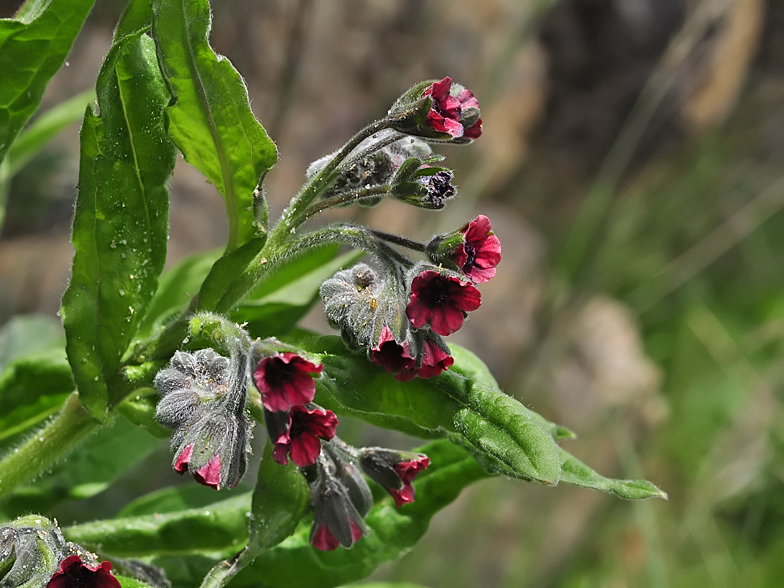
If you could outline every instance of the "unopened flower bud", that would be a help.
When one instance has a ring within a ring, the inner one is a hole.
[[[453,175],[451,171],[447,169],[423,164],[417,160],[408,160],[399,170],[392,185],[390,195],[401,201],[423,208],[432,209],[440,209],[444,207],[447,201],[455,195],[456,189],[452,183]]]
[[[236,352],[231,359],[220,356],[211,349],[203,349],[194,353],[176,352],[169,367],[159,372],[155,379],[155,387],[163,397],[157,406],[156,417],[161,424],[173,429],[171,447],[175,454],[173,466],[178,473],[191,472],[197,482],[215,489],[224,487],[233,488],[239,483],[246,469],[251,433],[251,423],[245,413],[245,405],[248,382],[248,358],[245,352]]]
[[[362,448],[360,458],[360,465],[364,473],[374,481],[386,489],[394,499],[397,506],[414,501],[414,489],[411,483],[418,473],[429,467],[430,461],[426,455],[408,452],[401,452],[383,448]]]
[[[344,447],[349,447],[336,438],[331,442],[324,444],[325,453],[332,466],[330,470],[347,491],[350,499],[360,515],[365,518],[373,504],[372,493],[359,469],[336,449],[333,443],[337,442]]]
[[[430,258],[435,264],[447,263],[452,264],[474,283],[483,283],[489,281],[496,273],[496,267],[501,259],[501,245],[499,240],[492,231],[490,221],[486,216],[480,215],[456,231],[434,237],[427,246],[427,251]]]

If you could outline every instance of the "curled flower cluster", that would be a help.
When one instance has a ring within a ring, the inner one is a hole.
[[[3,576],[0,585],[9,587],[24,586],[39,586],[47,588],[120,588],[120,583],[112,573],[112,563],[108,561],[99,562],[97,556],[74,543],[65,540],[59,528],[47,519],[43,517],[31,515],[17,519],[7,526],[0,528],[0,570],[8,564],[10,568]]]
[[[162,397],[156,408],[156,418],[160,424],[173,429],[171,447],[175,454],[173,468],[180,474],[190,471],[197,482],[215,489],[236,487],[245,472],[251,436],[251,423],[245,412],[248,377],[248,358],[246,352],[237,352],[231,359],[218,355],[212,348],[193,352],[176,352],[171,361],[170,366],[157,374],[154,385]]]

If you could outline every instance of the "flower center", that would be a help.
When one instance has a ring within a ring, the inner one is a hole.
[[[468,273],[473,267],[476,260],[477,252],[475,247],[470,243],[466,242],[463,246],[467,259],[464,264],[462,269],[464,273]]]

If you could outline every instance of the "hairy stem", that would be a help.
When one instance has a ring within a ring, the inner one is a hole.
[[[12,450],[0,460],[0,499],[17,487],[28,482],[65,455],[80,441],[99,427],[101,423],[90,415],[79,402],[78,396],[75,392],[66,401],[60,413],[21,445]]]

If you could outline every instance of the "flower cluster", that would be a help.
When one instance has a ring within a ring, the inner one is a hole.
[[[174,430],[171,439],[171,447],[175,454],[173,468],[180,474],[190,471],[197,482],[215,489],[236,487],[245,472],[251,436],[251,423],[245,412],[248,377],[248,358],[246,352],[237,352],[231,359],[218,355],[212,348],[193,352],[176,352],[171,361],[170,366],[157,374],[154,384],[163,399],[157,404],[156,417],[159,423]]]
[[[113,566],[110,561],[99,562],[96,555],[71,542],[65,541],[59,528],[43,517],[31,515],[17,519],[7,526],[0,528],[0,569],[10,566],[0,581],[1,586],[39,586],[49,588],[120,588],[120,583],[111,572]]]

